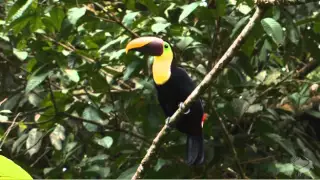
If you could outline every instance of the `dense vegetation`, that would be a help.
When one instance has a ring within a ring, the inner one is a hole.
[[[137,53],[125,54],[125,45],[134,37],[150,35],[166,39],[174,46],[175,60],[184,67],[198,84],[224,53],[247,23],[254,12],[255,3],[251,0],[204,0],[200,1],[184,0],[115,0],[111,1],[87,0],[0,0],[0,153],[21,166],[35,178],[131,178],[155,136],[164,124],[165,117],[157,101],[150,70],[152,59]],[[205,109],[209,116],[204,126],[206,153],[205,165],[191,168],[185,164],[185,136],[176,131],[172,131],[161,146],[156,157],[152,157],[152,166],[145,169],[145,178],[239,178],[245,176],[251,178],[320,178],[320,137],[318,84],[320,80],[320,70],[318,64],[320,57],[320,2],[291,1],[287,4],[277,4],[263,7],[265,11],[229,64],[201,96],[205,104]]]

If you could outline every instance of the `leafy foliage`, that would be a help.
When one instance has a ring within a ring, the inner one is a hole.
[[[188,71],[197,84],[205,75],[223,54],[247,23],[255,6],[252,0],[230,1],[189,1],[176,0],[154,1],[139,0],[113,1],[77,1],[61,0],[47,1],[27,0],[9,0],[0,2],[0,146],[1,153],[21,166],[35,178],[131,178],[153,139],[164,123],[165,118],[157,102],[150,69],[151,60],[139,54],[125,54],[125,45],[134,37],[152,35],[161,37],[173,44],[175,55],[175,60]],[[319,4],[314,2],[293,5],[269,7],[260,22],[255,25],[253,30],[232,61],[202,96],[209,117],[204,126],[206,161],[202,167],[188,167],[182,160],[185,156],[185,136],[177,132],[172,132],[153,160],[153,166],[146,170],[146,178],[240,178],[238,162],[248,178],[316,178],[320,176],[319,139],[314,131],[316,127],[311,120],[319,117],[319,109],[309,109],[319,99],[318,88],[314,88],[320,79],[318,64],[320,52],[320,21]],[[296,73],[306,74],[302,79],[297,78]],[[308,64],[314,61],[316,66],[309,68]],[[224,135],[223,125],[225,126],[229,136]],[[228,143],[228,139],[234,145],[233,149]],[[233,151],[237,152],[238,157],[234,157]],[[104,10],[95,4],[102,4]]]

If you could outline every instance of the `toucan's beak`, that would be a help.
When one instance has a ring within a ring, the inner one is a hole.
[[[155,37],[139,37],[141,38],[137,38],[129,42],[126,47],[126,52],[127,54],[130,50],[134,51],[138,51],[148,55],[157,56],[158,56],[162,55],[164,42],[162,39]]]

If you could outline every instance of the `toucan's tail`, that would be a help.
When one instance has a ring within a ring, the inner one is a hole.
[[[194,136],[188,135],[187,140],[187,163],[190,165],[198,165],[203,163],[204,159],[204,147],[203,136]]]

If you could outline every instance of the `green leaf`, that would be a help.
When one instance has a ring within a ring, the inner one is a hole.
[[[119,177],[116,179],[131,179],[134,174],[136,171],[139,165],[136,165],[128,169],[121,173]]]
[[[29,131],[28,136],[26,143],[26,147],[28,150],[28,152],[30,155],[31,156],[38,152],[40,150],[42,138],[43,133],[36,128],[34,128]]]
[[[164,30],[172,24],[170,23],[164,23],[166,24],[160,23],[155,23],[157,24],[153,24],[151,27],[152,31],[156,33],[157,34],[160,32],[167,32]]]
[[[150,12],[156,14],[158,13],[158,9],[155,3],[153,2],[155,1],[145,0],[139,0],[138,2],[144,5],[148,8]]]
[[[51,143],[57,150],[61,150],[62,148],[62,141],[65,140],[65,128],[59,124],[57,124],[54,130],[50,135],[50,139]]]
[[[235,34],[236,36],[238,32],[240,32],[241,29],[240,28],[244,27],[247,23],[249,20],[250,16],[243,16],[245,17],[241,18],[241,20],[237,22],[237,23],[233,29],[232,32],[230,36],[230,38],[234,38]]]
[[[26,27],[26,26],[33,18],[33,16],[31,15],[24,15],[26,16],[22,16],[21,18],[15,20],[11,23],[10,24],[8,27],[8,29],[13,29],[13,31],[15,35],[19,33],[21,33],[22,29]]]
[[[272,18],[265,18],[261,20],[261,23],[264,29],[268,36],[270,36],[277,45],[282,45],[284,42],[284,38],[283,31],[281,26],[277,21]]]
[[[140,12],[129,12],[131,13],[127,13],[123,18],[122,23],[126,26],[130,26],[133,22],[135,18],[139,13]]]
[[[320,112],[318,111],[313,110],[309,110],[305,112],[310,115],[320,119]]]
[[[41,67],[35,71],[30,77],[27,83],[25,93],[29,93],[31,91],[44,81],[49,74],[51,73],[50,71],[42,72],[41,72],[43,69],[43,67]],[[42,73],[39,73],[40,72]]]
[[[154,168],[156,170],[154,171],[158,171],[168,162],[166,160],[159,158],[157,162],[157,163]]]
[[[19,179],[32,180],[33,178],[23,169],[18,165],[11,160],[9,159],[4,156],[0,155],[0,179]]]
[[[276,84],[277,83],[279,78],[281,75],[281,73],[280,72],[275,70],[276,71],[271,71],[273,72],[269,73],[264,82],[265,85],[271,85],[272,83]]]
[[[50,12],[50,18],[54,25],[57,31],[59,31],[61,28],[62,23],[65,16],[65,15],[64,11],[60,8],[58,7],[54,7]]]
[[[121,36],[117,38],[111,41],[110,41],[106,44],[102,46],[99,50],[100,53],[104,52],[106,50],[111,46],[115,44],[120,43],[127,39],[129,37],[125,36]]]
[[[291,176],[293,174],[294,170],[294,166],[290,163],[283,164],[281,163],[276,163],[275,166],[278,172],[281,173],[286,174],[284,175]]]
[[[107,177],[110,173],[110,171],[111,171],[109,167],[105,168],[106,167],[101,167],[97,165],[92,165],[94,166],[90,166],[87,170],[86,168],[85,172],[90,172],[99,174],[102,178],[103,178]]]
[[[263,110],[263,106],[260,104],[253,104],[252,106],[251,104],[246,112],[249,113],[253,114]]]
[[[179,23],[187,17],[200,5],[201,1],[197,1],[199,2],[194,2],[188,5],[187,5],[181,7],[183,10],[180,16],[179,17]]]
[[[16,140],[15,140],[12,146],[11,152],[14,153],[18,153],[23,145],[24,145],[24,143],[28,137],[28,134],[23,134]]]
[[[16,1],[14,5],[10,10],[8,15],[7,20],[9,20],[13,21],[21,17],[24,13],[30,6],[33,2],[37,2],[37,0],[20,0]]]
[[[133,73],[134,72],[136,71],[138,67],[141,63],[143,61],[139,60],[134,60],[136,61],[131,62],[127,67],[124,73],[123,79],[126,80],[128,80]]]
[[[105,138],[100,139],[96,139],[95,142],[101,146],[105,148],[110,148],[113,143],[113,141],[112,137],[108,136],[103,137]]]
[[[86,11],[86,7],[81,7],[83,8],[73,8],[69,9],[67,13],[67,17],[69,21],[72,25],[76,25],[77,21],[83,16],[85,15]]]
[[[14,95],[11,97],[6,101],[2,104],[3,109],[12,110],[13,110],[13,109],[19,102],[20,97],[21,99],[22,94],[18,93],[15,95]]]
[[[100,154],[96,156],[95,156],[82,159],[81,163],[79,165],[80,167],[84,167],[88,165],[88,164],[101,163],[105,162],[109,157],[108,155],[104,154]]]
[[[78,81],[79,83],[80,78],[78,72],[76,70],[72,69],[65,69],[65,71],[66,75],[70,78],[69,79],[77,83]]]
[[[267,72],[265,70],[260,72],[259,73],[256,77],[257,80],[262,83],[262,81],[263,83],[267,75]]]
[[[35,32],[36,31],[37,33],[41,33],[43,30],[41,29],[45,26],[44,25],[41,18],[40,12],[39,12],[35,14],[34,14],[33,18],[30,21],[30,28],[31,32]]]
[[[284,139],[280,136],[276,134],[272,133],[266,133],[265,136],[269,138],[273,141],[277,143],[285,150],[291,155],[294,156],[296,156],[296,154],[293,146],[291,142],[285,139]]]
[[[42,101],[42,98],[38,96],[38,95],[33,93],[29,93],[28,96],[28,100],[30,103],[31,104],[36,107],[39,107]]]
[[[181,50],[185,50],[185,48],[186,48],[195,40],[191,37],[184,37],[175,45]]]
[[[314,32],[316,33],[320,33],[320,22],[315,22],[315,23],[313,27]]]
[[[11,110],[1,110],[0,113],[9,114],[13,113],[12,112]]]
[[[296,170],[300,173],[305,174],[307,176],[311,177],[313,179],[317,179],[314,175],[311,170],[314,169],[314,163],[312,162],[313,161],[308,159],[304,160],[306,159],[302,159],[299,157],[293,157],[292,156],[291,161],[293,165],[295,170]]]
[[[8,117],[3,115],[0,115],[0,122],[7,122],[8,121]]]
[[[248,104],[250,103],[242,99],[234,99],[232,102],[232,107],[234,108],[234,112],[235,112],[237,117],[241,117],[247,110],[250,104]]]
[[[13,53],[16,57],[22,61],[26,59],[28,56],[28,52],[24,51],[21,51],[17,49],[13,48]]]
[[[82,117],[85,119],[98,122],[101,122],[101,119],[98,112],[97,111],[97,110],[90,106],[86,108],[85,109],[82,114]],[[85,127],[88,131],[93,132],[97,131],[97,125],[91,124],[93,123],[84,122],[83,123]]]

